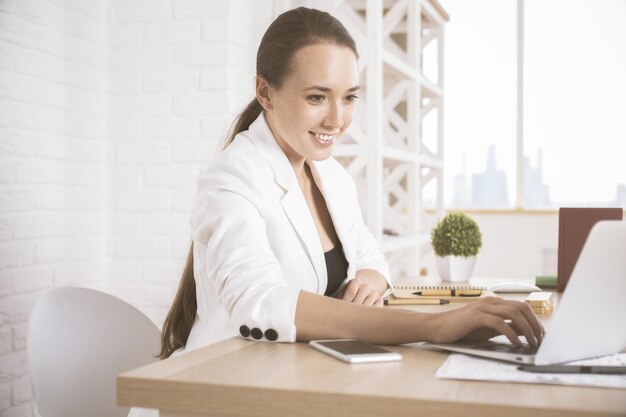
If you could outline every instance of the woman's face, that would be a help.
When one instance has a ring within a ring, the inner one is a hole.
[[[306,160],[324,160],[331,156],[335,144],[351,123],[359,86],[359,74],[356,57],[353,51],[346,47],[329,44],[317,44],[302,48],[295,53],[292,60],[292,70],[278,90],[268,86],[269,105],[265,106],[267,120],[278,142],[294,167],[302,167]]]

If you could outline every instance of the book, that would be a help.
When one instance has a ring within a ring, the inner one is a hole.
[[[557,284],[557,279],[556,275],[540,275],[535,277],[535,285],[540,288],[543,289],[552,289],[556,288]]]
[[[601,220],[622,220],[623,216],[623,208],[560,208],[559,213],[559,217],[558,230],[557,291],[562,292],[565,288],[591,229],[595,223]]]
[[[439,284],[435,285],[394,285],[394,290],[411,290],[415,291],[428,290],[449,290],[453,289],[466,290],[485,290],[488,288],[486,286],[482,286],[463,284]]]
[[[493,295],[493,293],[489,292],[486,286],[470,285],[466,283],[461,283],[457,284],[452,283],[448,284],[422,285],[393,285],[393,296],[399,299],[422,298],[435,298],[448,300],[451,302],[469,302],[477,300],[486,295]],[[422,291],[441,290],[461,290],[480,291],[482,295],[473,297],[462,296],[432,295],[415,295],[414,292]]]

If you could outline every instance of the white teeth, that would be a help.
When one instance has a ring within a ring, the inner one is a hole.
[[[313,134],[319,139],[319,140],[327,142],[333,140],[335,137],[335,135],[327,135],[316,133]]]

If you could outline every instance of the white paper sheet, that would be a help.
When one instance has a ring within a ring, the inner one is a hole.
[[[626,375],[580,374],[534,373],[517,370],[517,365],[488,359],[478,358],[462,354],[451,354],[435,374],[437,378],[508,382],[586,386],[626,389]],[[572,365],[609,365],[626,366],[626,352],[605,357],[568,363]]]

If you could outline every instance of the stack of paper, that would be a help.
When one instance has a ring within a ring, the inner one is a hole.
[[[461,354],[451,354],[436,373],[437,378],[489,381],[568,385],[619,388],[626,389],[626,375],[593,374],[577,374],[535,373],[522,371],[517,369],[518,365],[492,360],[473,357]],[[626,352],[605,357],[567,363],[569,365],[589,365],[626,366]]]

